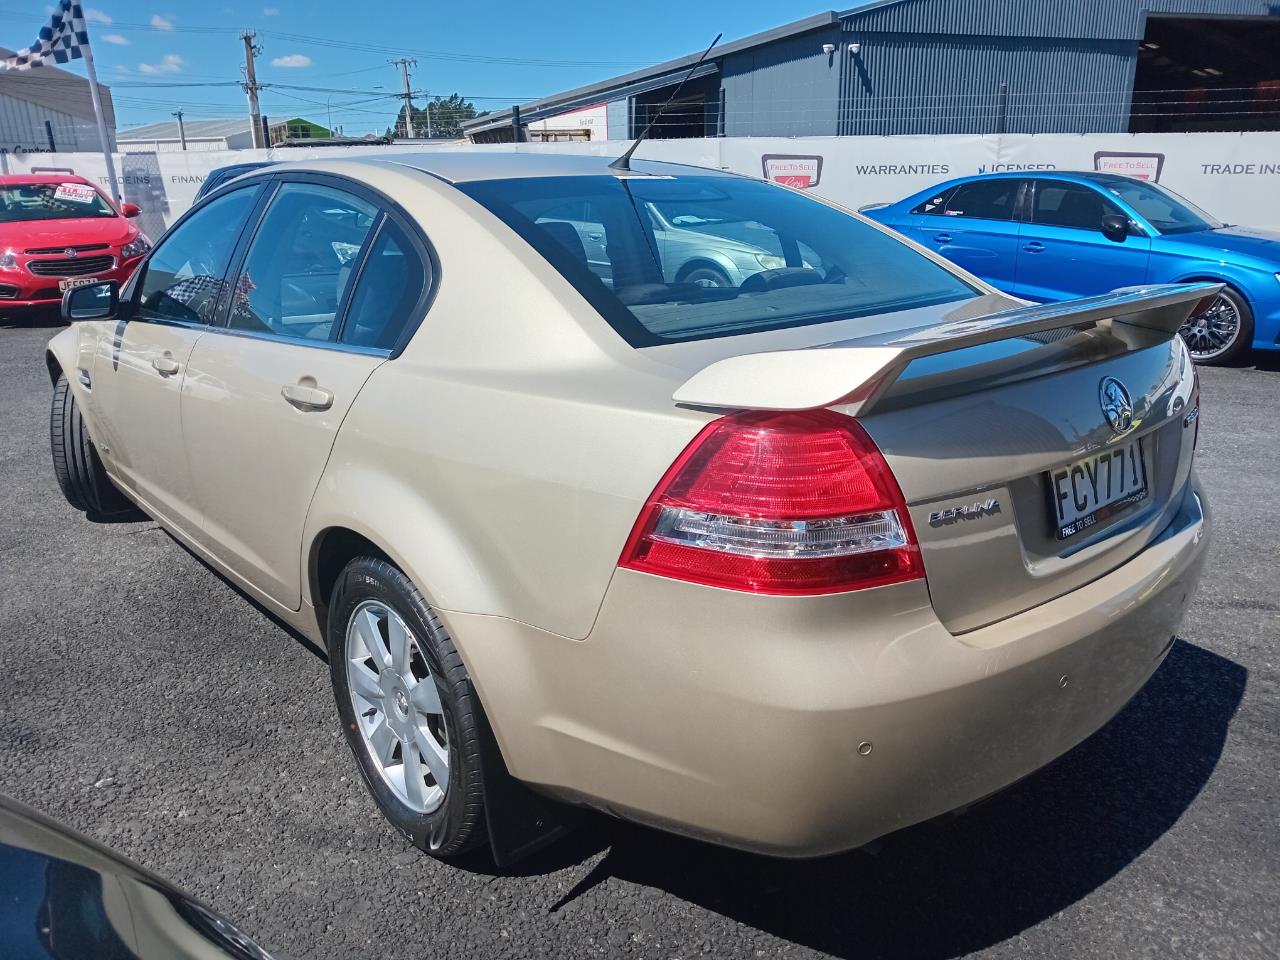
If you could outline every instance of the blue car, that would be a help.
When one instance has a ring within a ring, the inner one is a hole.
[[[1183,327],[1182,333],[1196,362],[1221,365],[1239,357],[1250,348],[1280,351],[1280,233],[1223,224],[1167,189],[1150,182],[1106,173],[1058,172],[996,174],[952,180],[892,204],[867,206],[860,212],[899,231],[1008,293],[1032,301],[1056,301],[1106,292],[1122,286],[1202,280],[1224,282],[1223,292]]]

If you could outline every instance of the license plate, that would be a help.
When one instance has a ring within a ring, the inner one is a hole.
[[[79,278],[72,278],[60,280],[58,285],[61,292],[65,292],[66,290],[81,286],[90,285],[98,283],[99,279],[95,277],[83,277]]]
[[[1148,484],[1141,441],[1134,439],[1047,473],[1049,497],[1058,540],[1064,540],[1103,522],[1120,511],[1145,499],[1148,494]]]

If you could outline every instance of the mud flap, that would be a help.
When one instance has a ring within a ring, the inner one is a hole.
[[[479,720],[485,749],[481,752],[487,826],[492,855],[496,866],[504,868],[520,861],[570,833],[581,819],[581,811],[536,793],[509,773],[487,718],[481,710]]]

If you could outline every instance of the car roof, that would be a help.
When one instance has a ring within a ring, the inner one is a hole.
[[[1130,183],[1139,178],[1118,174],[1083,170],[1050,169],[1052,170],[1037,170],[1005,171],[967,176],[948,182],[957,183],[978,180],[1013,179],[1056,179],[1072,181],[1086,181],[1099,184]]]
[[[365,164],[410,166],[454,184],[466,182],[526,178],[616,175],[608,166],[615,157],[607,156],[543,152],[491,151],[424,151],[420,152],[343,159]],[[728,172],[688,165],[635,159],[632,164],[634,173],[676,176],[736,176]]]

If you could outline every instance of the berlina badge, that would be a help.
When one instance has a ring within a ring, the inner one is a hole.
[[[1131,398],[1126,388],[1118,379],[1108,376],[1101,381],[1099,389],[1100,402],[1103,414],[1113,431],[1118,434],[1126,433],[1133,425],[1134,410]]]
[[[1000,513],[1001,509],[998,499],[989,498],[969,504],[948,508],[944,510],[930,512],[928,519],[930,526],[936,527],[953,524],[959,521],[973,520]]]

